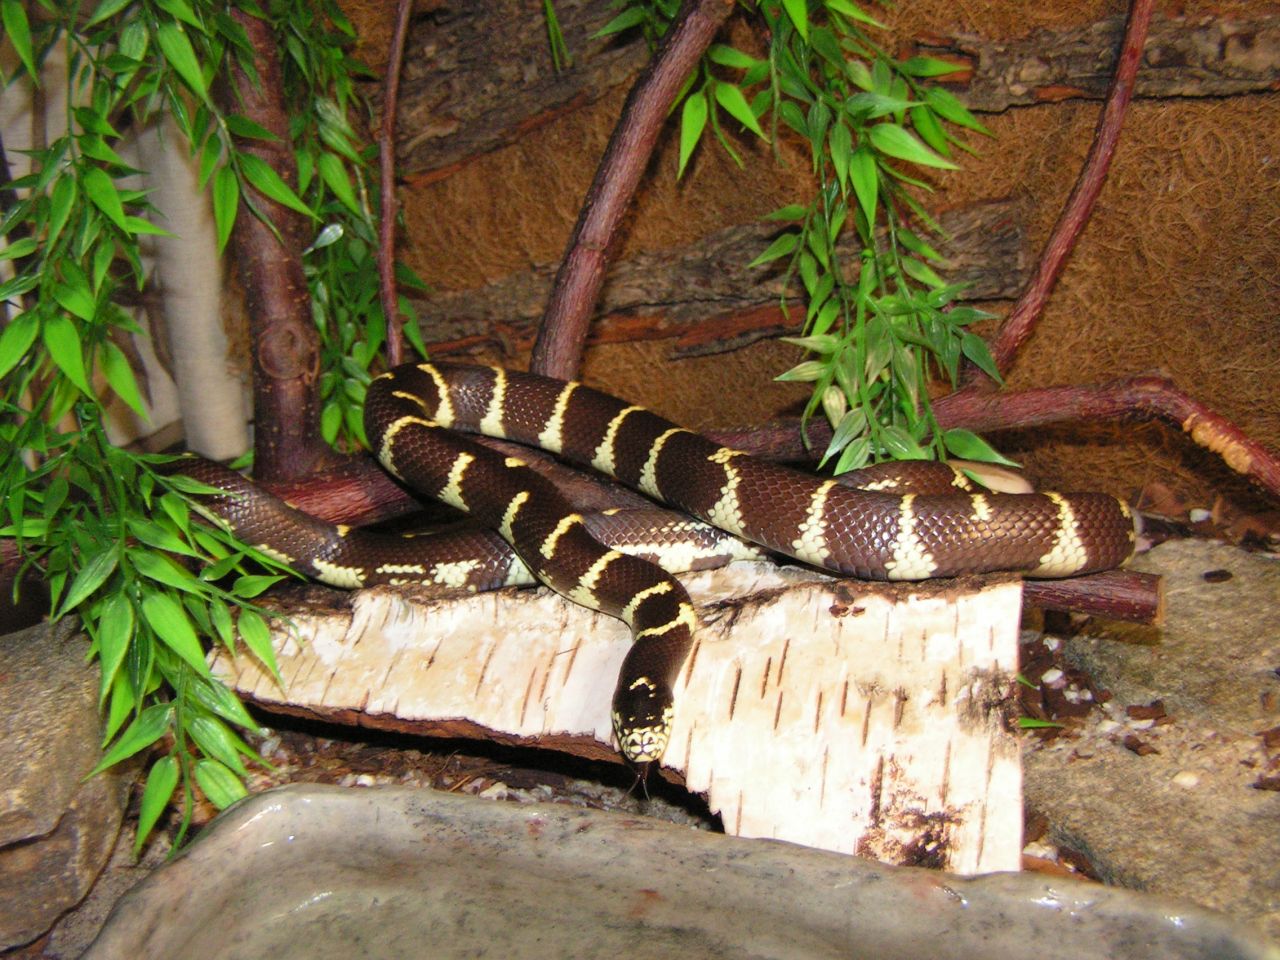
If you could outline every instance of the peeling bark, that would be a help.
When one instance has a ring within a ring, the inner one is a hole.
[[[965,873],[1018,868],[1021,849],[1021,782],[1017,740],[1002,719],[1017,664],[1020,584],[1009,579],[892,585],[833,580],[793,568],[747,563],[684,577],[702,619],[698,643],[677,684],[676,722],[662,773],[705,795],[731,835],[770,837],[897,862],[922,862]],[[219,659],[213,668],[247,698],[264,708],[422,735],[465,736],[555,749],[595,759],[621,761],[610,744],[609,706],[620,663],[632,641],[626,626],[540,589],[437,600],[378,589],[356,593],[350,611],[293,613],[299,634],[281,632],[275,639],[284,692],[247,658]]]

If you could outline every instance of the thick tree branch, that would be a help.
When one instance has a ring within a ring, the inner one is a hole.
[[[246,186],[248,200],[271,224],[243,209],[231,234],[230,247],[245,293],[252,340],[255,429],[255,472],[259,478],[278,480],[307,474],[330,458],[331,453],[320,437],[320,404],[316,389],[320,354],[319,338],[311,318],[310,295],[302,264],[301,252],[305,247],[310,226],[305,218]],[[281,98],[283,87],[276,40],[269,23],[238,9],[230,14],[241,24],[254,48],[257,82],[232,61],[230,89],[222,91],[229,107],[273,133],[275,140],[249,139],[238,141],[237,150],[260,157],[296,189],[296,168],[290,144],[288,117]]]
[[[589,321],[603,285],[611,245],[642,176],[678,91],[733,8],[731,0],[686,0],[652,60],[631,91],[587,195],[559,271],[533,351],[531,371],[567,379],[576,375]]]
[[[1133,0],[1126,31],[1109,96],[1095,133],[1095,137],[1081,174],[1050,237],[1033,278],[1001,325],[991,349],[997,368],[1003,373],[1007,372],[1022,345],[1030,336],[1071,251],[1089,218],[1106,178],[1132,94],[1154,5],[1153,0]]]

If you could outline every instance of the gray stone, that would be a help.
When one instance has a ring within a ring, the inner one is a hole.
[[[861,858],[779,842],[728,837],[635,817],[549,804],[515,805],[420,789],[291,786],[256,795],[225,812],[184,854],[158,870],[122,899],[83,960],[165,960],[180,957],[292,960],[500,957],[510,960],[559,960],[566,957],[833,960],[862,956],[890,960],[1014,960],[1066,960],[1084,956],[1161,960],[1280,960],[1280,951],[1231,918],[1184,903],[1062,878],[1010,873],[963,878],[937,871],[881,865]]]
[[[1061,739],[1026,753],[1024,786],[1027,804],[1049,818],[1052,839],[1087,853],[1106,881],[1185,898],[1256,922],[1274,938],[1280,938],[1280,793],[1252,787],[1271,761],[1258,733],[1280,724],[1280,571],[1280,559],[1219,544],[1191,540],[1166,543],[1139,559],[1134,567],[1165,576],[1168,615],[1162,628],[1109,624],[1067,642],[1066,655],[1115,695],[1106,714],[1097,714],[1079,739]],[[1128,719],[1123,707],[1162,699],[1172,722],[1153,725]],[[1125,736],[1135,736],[1157,751],[1141,755],[1123,746]],[[1204,572],[1229,569],[1231,579],[1207,583]]]
[[[136,768],[128,767],[84,780],[100,757],[101,725],[97,708],[98,668],[85,662],[87,643],[70,622],[54,626],[42,625],[0,638],[0,768],[6,772],[0,792],[0,949],[30,941],[48,930],[61,914],[81,900],[106,862],[118,833]]]

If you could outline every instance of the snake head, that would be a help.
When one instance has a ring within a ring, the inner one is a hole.
[[[672,691],[642,675],[616,691],[613,702],[612,723],[619,750],[630,763],[638,767],[659,761],[668,746],[674,712]]]

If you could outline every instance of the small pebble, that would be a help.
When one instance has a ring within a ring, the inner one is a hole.
[[[355,777],[355,785],[365,787],[369,787],[375,784],[374,778],[368,774],[361,774]]]
[[[1155,720],[1152,718],[1142,718],[1138,719],[1130,719],[1127,724],[1131,729],[1138,730],[1145,730],[1149,729],[1155,725]]]
[[[1098,725],[1099,732],[1106,734],[1113,733],[1121,729],[1121,724],[1112,719],[1108,718],[1100,721]]]
[[[1042,684],[1049,686],[1054,686],[1059,685],[1064,678],[1064,673],[1060,668],[1053,667],[1043,673],[1040,679]]]
[[[1203,508],[1194,508],[1188,511],[1188,517],[1192,523],[1198,523],[1210,521],[1212,515],[1211,511]]]
[[[495,782],[480,792],[478,796],[485,799],[490,799],[499,800],[506,799],[509,791],[507,785],[500,782]]]
[[[1225,582],[1230,580],[1234,577],[1231,571],[1224,569],[1216,569],[1207,571],[1202,574],[1202,578],[1205,582],[1213,584]]]
[[[1183,770],[1174,775],[1172,779],[1174,784],[1184,788],[1192,788],[1198,785],[1200,778],[1198,774],[1189,770]]]
[[[1056,652],[1061,646],[1061,639],[1055,636],[1047,636],[1043,638],[1043,645],[1051,652]]]

